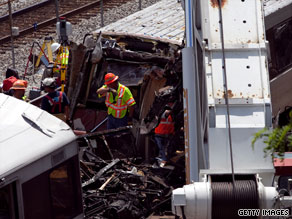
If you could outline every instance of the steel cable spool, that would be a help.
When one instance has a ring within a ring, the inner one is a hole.
[[[241,218],[238,214],[238,209],[259,209],[259,199],[256,182],[253,180],[236,180],[235,183],[235,192],[233,189],[233,182],[211,182],[212,194],[212,219],[221,218]],[[255,216],[253,217],[244,217],[247,218],[258,218]]]

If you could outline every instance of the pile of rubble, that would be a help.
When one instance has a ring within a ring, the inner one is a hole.
[[[117,158],[112,160],[106,161],[92,153],[88,147],[82,151],[81,169],[85,216],[88,218],[111,218],[115,219],[122,218],[146,218],[152,214],[165,215],[171,213],[171,199],[172,185],[178,186],[178,182],[182,186],[184,182],[184,177],[181,170],[179,175],[179,166],[168,166],[168,168],[160,168],[156,165],[145,164],[141,164],[140,159],[121,159]]]

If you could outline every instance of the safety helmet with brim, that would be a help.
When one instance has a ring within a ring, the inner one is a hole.
[[[13,86],[9,89],[14,90],[25,90],[26,88],[26,86],[23,80],[17,80],[17,81],[13,83]]]
[[[105,76],[105,80],[104,78],[105,82],[105,85],[108,85],[116,81],[119,77],[112,73],[107,73]]]
[[[51,47],[52,52],[55,52],[60,48],[61,44],[57,43],[53,43],[52,42]]]
[[[46,87],[55,88],[56,87],[56,83],[55,78],[45,78],[42,82],[43,86]]]

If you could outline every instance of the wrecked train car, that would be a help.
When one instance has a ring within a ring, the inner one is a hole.
[[[85,214],[87,218],[145,218],[153,214],[165,214],[170,212],[170,196],[172,188],[177,188],[185,183],[184,162],[183,103],[181,50],[183,46],[182,41],[184,30],[164,21],[164,25],[173,26],[169,31],[178,31],[181,35],[174,34],[174,39],[160,37],[163,35],[132,33],[123,26],[123,32],[112,31],[112,26],[107,27],[85,37],[82,45],[71,46],[72,54],[72,63],[71,74],[68,89],[68,95],[71,100],[71,111],[70,115],[73,122],[73,128],[83,134],[78,137],[81,161],[81,174]],[[104,84],[104,74],[112,72],[119,76],[120,82],[130,88],[135,99],[136,105],[133,121],[128,126],[113,130],[105,130],[105,124],[107,112],[103,99],[97,97],[96,90]],[[152,139],[155,126],[159,123],[159,117],[168,103],[172,103],[173,114],[175,121],[176,134],[173,139],[173,155],[167,166],[162,169],[156,162],[157,148]],[[122,22],[132,28],[134,27],[129,21],[138,20],[138,16],[143,23],[150,19],[144,19],[143,14],[156,18],[150,13],[157,13],[156,8],[161,10],[168,5],[163,1],[152,7],[144,9],[148,12],[138,12],[135,19],[129,17],[124,20],[118,21],[115,25],[121,27]],[[167,16],[174,12],[177,19],[183,22],[183,12],[178,13],[177,9],[181,10],[181,5],[176,2],[172,2],[173,11],[169,10]],[[165,33],[169,33],[166,29],[161,28]],[[141,26],[147,27],[145,23]],[[177,149],[181,153],[176,153]]]
[[[291,86],[290,86],[292,79],[292,57],[291,53],[292,45],[292,17],[291,13],[292,7],[292,0],[283,1],[267,0],[265,3],[265,18],[266,36],[269,43],[269,58],[268,62],[269,68],[270,84],[272,105],[272,109],[273,117],[276,118],[275,123],[277,123],[277,116],[284,116],[289,112],[292,105],[292,101],[289,94],[292,92]],[[285,119],[287,124],[289,118]]]
[[[72,92],[75,96],[71,95],[71,104],[75,104],[72,109],[71,115],[74,121],[74,129],[80,129],[84,131],[78,138],[81,161],[81,175],[84,198],[85,215],[89,218],[99,217],[110,218],[145,218],[153,213],[163,214],[170,210],[170,196],[173,187],[177,187],[185,182],[183,153],[174,154],[169,167],[161,168],[155,164],[156,146],[152,140],[152,131],[158,123],[159,116],[169,102],[173,103],[172,107],[175,120],[177,135],[173,137],[174,148],[173,152],[177,150],[183,151],[183,124],[181,62],[181,45],[157,39],[131,35],[103,32],[96,35],[87,35],[84,41],[83,61],[81,71],[75,79],[77,83]],[[104,75],[108,72],[113,72],[119,76],[120,82],[130,88],[136,101],[135,115],[132,123],[128,126],[113,130],[105,130],[103,126],[107,115],[104,100],[96,96],[96,89],[104,84]],[[97,44],[100,54],[97,62],[93,62]],[[81,49],[77,49],[75,53],[80,53]],[[73,49],[73,60],[75,55]]]
[[[67,124],[48,113],[30,104],[7,95],[0,94],[0,159],[1,163],[0,168],[0,218],[83,218],[82,196],[79,167],[78,148],[75,135]]]
[[[177,114],[182,110],[182,106],[181,65],[181,56],[180,52],[181,46],[160,40],[124,34],[109,33],[107,32],[97,36],[97,41],[91,36],[85,37],[85,44],[82,57],[83,61],[81,71],[74,71],[74,65],[72,70],[73,75],[70,80],[75,86],[69,86],[69,97],[71,98],[71,117],[74,121],[74,128],[88,132],[104,130],[100,124],[107,116],[104,99],[98,97],[96,93],[97,88],[101,87],[104,82],[104,75],[108,72],[113,72],[119,76],[120,82],[130,88],[136,101],[136,105],[133,123],[134,128],[132,129],[127,138],[132,138],[124,143],[132,142],[131,151],[140,154],[145,154],[145,148],[141,145],[140,130],[142,123],[149,113],[152,114],[151,121],[156,118],[154,115],[158,116],[160,112],[169,101],[176,102]],[[97,46],[101,46],[99,50],[101,54],[98,62],[94,63],[94,52]],[[153,105],[155,98],[160,102],[160,107],[155,106],[154,111],[150,109]],[[80,49],[76,49],[76,53],[80,53]],[[93,42],[94,47],[88,47]],[[73,49],[73,61],[75,55]],[[73,80],[75,72],[77,76]],[[180,119],[177,124],[181,124]],[[138,154],[128,154],[131,156]],[[71,94],[70,89],[73,89]],[[149,128],[148,132],[152,131]],[[159,92],[162,87],[163,89]]]
[[[149,150],[151,142],[148,138],[151,132],[157,123],[157,117],[165,105],[171,101],[174,103],[174,113],[177,120],[178,131],[182,126],[182,79],[181,50],[183,46],[184,24],[184,13],[180,3],[174,2],[170,3],[164,0],[157,3],[145,9],[118,21],[84,37],[83,45],[71,46],[72,54],[72,62],[71,75],[68,88],[68,95],[71,100],[71,118],[74,122],[74,128],[88,132],[100,131],[105,129],[105,119],[107,115],[105,104],[103,99],[97,97],[96,90],[103,85],[104,75],[108,72],[112,72],[119,76],[120,82],[130,88],[137,104],[136,105],[134,117],[132,124],[133,128],[129,129],[123,143],[123,138],[118,138],[119,145],[118,149],[123,151],[123,144],[126,153],[131,152],[130,156],[135,156],[139,155],[147,159],[152,156]],[[115,142],[113,142],[110,147],[114,150]],[[183,138],[183,132],[180,137]],[[109,141],[114,140],[111,137]],[[103,140],[100,140],[102,145]]]

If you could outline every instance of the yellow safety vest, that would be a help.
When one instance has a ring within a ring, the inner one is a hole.
[[[60,72],[61,66],[62,65],[68,65],[69,57],[69,49],[67,48],[65,48],[65,53],[62,52],[60,55],[58,55],[55,61],[56,64],[53,70],[53,72],[58,73]]]
[[[113,116],[116,118],[122,118],[126,115],[128,106],[132,106],[136,103],[134,99],[130,90],[125,86],[119,83],[119,84],[116,97],[113,100],[113,94],[110,92],[107,93],[105,103],[108,108],[108,114]],[[107,87],[105,84],[104,87]]]

